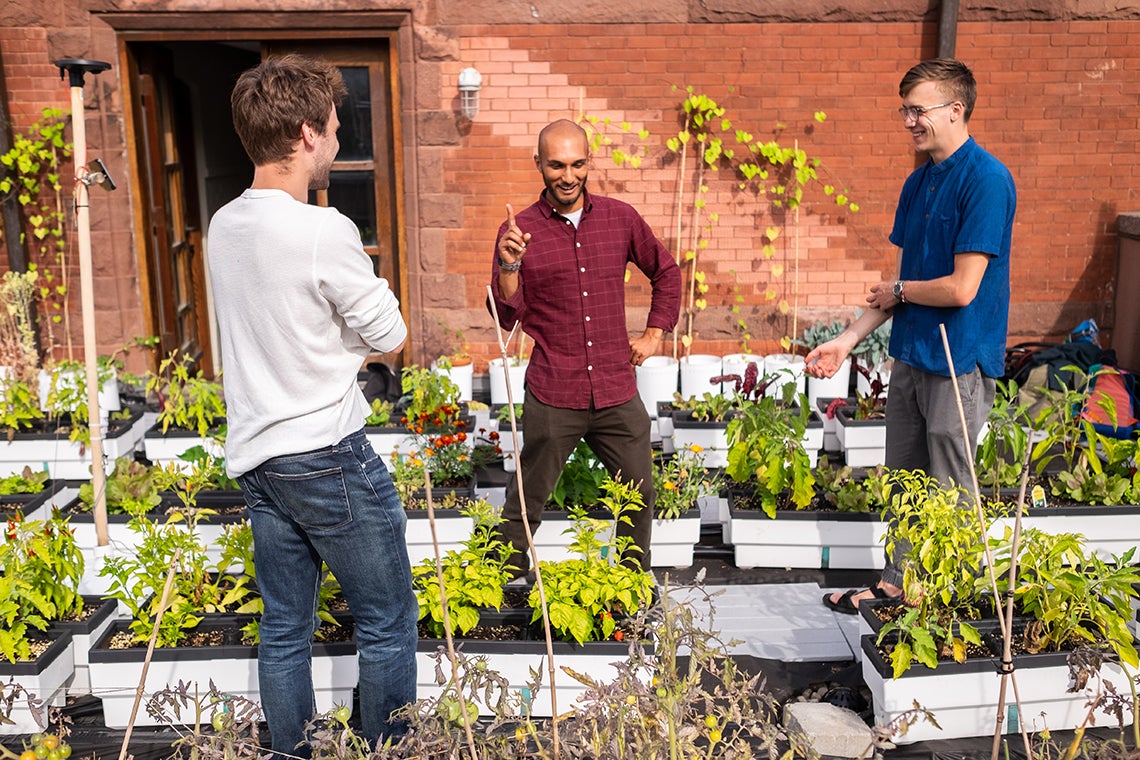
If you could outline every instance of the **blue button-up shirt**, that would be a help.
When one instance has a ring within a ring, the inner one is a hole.
[[[1012,178],[1005,166],[971,139],[941,163],[928,162],[911,173],[902,190],[890,241],[902,249],[900,279],[925,281],[952,274],[957,253],[986,253],[990,258],[975,298],[965,307],[933,307],[910,303],[895,306],[890,345],[890,356],[924,371],[944,376],[951,374],[938,325],[945,324],[956,374],[966,374],[978,367],[987,377],[1003,376],[1010,292],[1009,275],[1012,227],[1016,206],[1016,192]]]

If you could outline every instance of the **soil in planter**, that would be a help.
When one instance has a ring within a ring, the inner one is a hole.
[[[235,646],[239,645],[252,646],[253,642],[244,636],[240,628],[236,626],[207,630],[188,630],[176,646],[181,647],[198,647]],[[324,623],[314,637],[315,641],[326,643],[346,642],[353,640],[353,625],[335,625]],[[122,650],[148,647],[148,642],[134,641],[131,631],[121,631],[112,635],[107,642],[107,648],[113,650]]]
[[[51,436],[59,438],[68,438],[72,432],[71,414],[63,414],[56,418],[35,420],[31,421],[30,427],[19,430],[19,434],[35,434]],[[120,434],[136,421],[141,414],[141,410],[130,407],[124,407],[122,411],[111,415],[103,429],[104,438],[112,438]],[[121,414],[128,415],[123,418],[117,418]]]
[[[465,633],[455,634],[454,638],[489,641],[519,641],[527,639],[522,628],[514,625],[477,625]],[[433,640],[444,641],[444,639],[438,639],[428,631],[424,624],[417,624],[418,637],[422,640]]]

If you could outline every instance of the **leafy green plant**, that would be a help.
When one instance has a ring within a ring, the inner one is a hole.
[[[773,398],[763,398],[744,407],[740,415],[729,422],[726,432],[729,448],[725,472],[734,482],[751,486],[765,513],[770,517],[775,518],[778,500],[785,495],[798,510],[808,507],[813,499],[815,481],[803,442],[809,417],[807,406],[791,407],[779,404]]]
[[[8,520],[0,550],[0,651],[9,662],[29,659],[31,646],[29,636],[31,630],[45,631],[51,622],[83,610],[83,601],[77,590],[84,566],[84,559],[67,521],[56,514],[46,521],[27,521],[18,515]]]
[[[629,513],[645,507],[639,490],[632,485],[608,477],[602,485],[603,493],[598,503],[609,512],[609,520],[590,518],[581,507],[570,510],[573,518],[570,530],[574,537],[569,548],[578,558],[558,562],[542,561],[540,565],[552,632],[561,640],[573,640],[580,644],[613,638],[624,639],[624,632],[619,630],[614,615],[633,615],[652,602],[654,583],[651,575],[621,562],[622,557],[639,550],[628,536],[618,536],[614,529],[619,523],[632,524]],[[528,602],[534,610],[532,622],[542,619],[538,587],[532,589]]]
[[[25,466],[22,472],[0,478],[0,495],[27,494],[39,493],[43,491],[50,474],[47,470],[33,472],[30,467]]]
[[[425,368],[410,365],[403,367],[401,377],[401,386],[404,395],[401,400],[405,410],[402,421],[413,433],[422,434],[433,428],[442,428],[451,426],[459,420],[460,406],[460,388],[447,376]]]
[[[598,502],[602,492],[602,485],[609,476],[605,468],[585,442],[580,440],[563,469],[550,497],[551,502],[564,509],[575,505],[582,506],[589,506]]]
[[[194,359],[176,349],[160,362],[158,373],[149,377],[146,386],[147,393],[155,392],[158,396],[160,408],[157,421],[164,435],[171,427],[194,432],[205,438],[213,430],[215,438],[224,439],[224,430],[217,428],[224,421],[225,409],[221,383],[205,378],[200,369],[191,374]]]
[[[507,563],[513,551],[510,545],[500,540],[495,527],[505,521],[485,499],[467,503],[462,512],[473,520],[473,531],[460,550],[450,550],[440,559],[448,609],[448,620],[452,633],[465,634],[478,624],[480,608],[501,608],[503,601],[503,588],[514,568]],[[414,586],[419,608],[419,620],[432,636],[442,638],[444,634],[443,607],[434,559],[427,559],[412,569]]]
[[[865,513],[881,511],[889,502],[889,486],[886,481],[886,470],[882,466],[867,470],[863,478],[855,477],[853,469],[849,466],[832,465],[827,456],[823,455],[814,471],[816,486],[825,503],[833,507],[840,512]]]
[[[759,138],[736,123],[727,108],[708,95],[687,87],[678,106],[681,127],[665,141],[666,149],[677,158],[678,178],[674,217],[679,221],[675,236],[678,243],[677,262],[682,267],[685,304],[682,316],[683,328],[677,332],[687,353],[695,338],[694,321],[696,314],[705,309],[710,286],[699,264],[700,255],[708,249],[721,214],[709,205],[711,178],[717,174],[731,177],[738,197],[751,197],[757,201],[756,216],[789,214],[798,222],[798,209],[808,188],[817,187],[837,205],[856,213],[859,204],[849,202],[847,195],[819,177],[821,161],[808,155],[795,139],[791,146],[780,143],[787,126],[777,124],[770,139]],[[610,119],[588,116],[584,119],[593,130],[590,147],[595,154],[604,146],[611,146],[610,155],[616,165],[638,168],[648,154],[649,130],[636,130],[636,147],[618,147],[605,131],[613,125]],[[774,261],[780,228],[769,225],[765,231],[762,253],[770,262],[772,283],[763,293],[765,301],[774,302],[781,315],[795,310],[791,302],[798,294],[776,288],[776,281],[785,279],[787,269],[783,263]],[[691,219],[687,240],[683,239],[682,219]],[[618,124],[622,133],[633,133],[632,125],[627,122]],[[816,112],[812,117],[817,124],[826,121],[826,113]],[[787,335],[780,340],[785,350],[791,346]],[[696,189],[690,200],[683,195],[688,188]]]
[[[723,485],[724,476],[718,471],[708,471],[703,464],[703,458],[699,451],[679,450],[672,456],[656,456],[653,474],[656,497],[653,516],[658,519],[674,519],[696,506],[697,499],[710,493],[717,493]]]
[[[1137,503],[1140,499],[1140,472],[1136,467],[1136,456],[1138,452],[1138,442],[1134,439],[1117,439],[1100,434],[1089,421],[1081,423],[1084,445],[1070,467],[1055,474],[1050,482],[1053,495],[1065,496],[1079,503],[1113,505]]]
[[[737,398],[724,395],[706,392],[699,398],[683,399],[678,391],[674,396],[673,407],[675,411],[691,413],[693,420],[704,421],[724,421],[739,408],[741,402]]]
[[[68,123],[67,114],[59,109],[45,108],[40,119],[31,126],[27,134],[14,134],[10,150],[0,156],[3,173],[0,177],[0,197],[15,197],[22,208],[27,230],[18,232],[21,241],[33,246],[43,266],[33,261],[27,267],[38,275],[36,281],[42,316],[46,315],[47,346],[54,345],[53,326],[62,322],[68,335],[67,302],[69,297],[68,270],[65,258],[68,243],[65,231],[67,217],[62,196],[61,171],[63,164],[71,156],[73,145],[64,138]],[[8,230],[5,234],[15,235],[17,230]]]
[[[894,470],[888,476],[891,492],[890,505],[886,512],[890,519],[886,551],[894,557],[897,549],[905,548],[903,585],[905,597],[911,605],[900,618],[883,625],[878,638],[880,644],[891,637],[895,640],[889,656],[895,678],[903,673],[916,661],[931,668],[936,668],[940,655],[962,662],[966,657],[968,644],[981,644],[978,629],[966,621],[978,618],[981,586],[975,581],[982,575],[986,535],[973,510],[962,505],[969,498],[961,488],[946,488],[923,473]]]
[[[253,591],[247,582],[217,571],[210,561],[205,547],[193,527],[193,520],[187,525],[181,525],[185,520],[183,513],[174,513],[164,525],[139,516],[132,519],[128,526],[142,536],[133,555],[109,556],[100,572],[101,576],[109,579],[108,596],[123,602],[133,618],[130,627],[135,642],[147,642],[154,630],[168,570],[176,554],[180,552],[168,605],[158,629],[156,646],[165,647],[179,646],[187,633],[201,622],[203,613],[248,611]]]
[[[496,418],[501,423],[505,423],[509,425],[511,417],[511,409],[509,405],[503,405],[498,412]],[[519,403],[513,404],[514,410],[514,416],[516,420],[521,420],[523,413],[523,404]]]
[[[157,508],[161,503],[161,487],[157,479],[155,470],[145,464],[127,457],[120,457],[115,460],[113,470],[107,476],[105,482],[105,500],[108,513],[141,516]],[[89,512],[94,506],[94,492],[91,482],[85,482],[80,487],[78,496],[80,502]]]
[[[370,414],[366,417],[365,424],[369,426],[383,427],[389,425],[394,409],[394,403],[380,398],[375,398],[370,405]]]
[[[992,499],[998,499],[1000,489],[1015,487],[1020,483],[1023,465],[1029,446],[1028,419],[1025,409],[1018,403],[1018,388],[1016,383],[998,381],[994,403],[988,416],[986,433],[979,442],[976,453],[975,464],[979,486],[991,489]]]
[[[857,391],[854,420],[865,420],[883,418],[886,412],[886,400],[887,384],[884,382],[882,372],[853,361],[852,368],[867,380],[869,385],[869,392]]]
[[[200,472],[208,477],[204,487],[208,490],[215,490],[238,491],[240,487],[236,480],[228,476],[224,457],[215,456],[200,445],[195,445],[178,456],[179,460],[197,468]]]
[[[43,419],[44,415],[40,407],[37,394],[26,381],[10,378],[3,382],[0,394],[0,427],[7,428],[7,437],[10,442],[18,431],[31,429],[36,422]]]
[[[1014,601],[1022,615],[1032,618],[1021,634],[1022,642],[1030,652],[1068,650],[1076,641],[1095,647],[1109,645],[1123,663],[1135,669],[1139,664],[1133,636],[1128,626],[1136,584],[1140,584],[1140,573],[1132,564],[1136,549],[1131,547],[1125,554],[1107,562],[1087,550],[1079,533],[1049,534],[1037,529],[1030,528],[1022,530]],[[995,571],[999,580],[999,593],[1008,589],[1009,553],[995,554]]]

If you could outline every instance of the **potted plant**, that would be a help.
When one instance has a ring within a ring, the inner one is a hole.
[[[144,434],[145,455],[152,463],[160,465],[179,461],[178,457],[193,446],[201,446],[215,456],[224,457],[225,421],[225,407],[221,383],[204,377],[200,369],[192,372],[194,360],[176,349],[160,363],[158,372],[147,379],[146,392],[158,394],[160,410],[155,425]]]
[[[679,449],[672,455],[656,456],[653,473],[656,496],[653,527],[651,537],[651,555],[654,566],[684,568],[692,565],[695,545],[700,541],[701,512],[697,502],[701,497],[719,492],[724,477],[719,471],[706,469],[701,450],[697,447]]]
[[[727,465],[728,449],[727,427],[730,419],[738,413],[742,404],[747,403],[749,392],[741,395],[726,396],[719,393],[705,392],[699,397],[684,399],[677,393],[668,416],[672,424],[672,446],[675,451],[692,450],[695,446],[702,452],[706,468],[722,468]]]
[[[833,414],[837,423],[836,432],[846,463],[852,466],[864,467],[882,465],[885,461],[886,421],[886,395],[887,387],[879,376],[872,376],[869,370],[860,364],[854,364],[857,374],[870,378],[868,394],[857,391],[855,406],[848,406],[841,400],[834,401],[825,414]]]
[[[474,364],[469,345],[461,329],[449,329],[440,321],[440,326],[447,337],[453,340],[451,347],[432,364],[432,371],[447,377],[455,384],[459,391],[458,399],[464,401],[473,399],[473,378]]]
[[[33,708],[18,701],[9,717],[12,722],[0,725],[0,733],[33,733],[45,725],[48,706],[54,703],[74,674],[74,645],[70,631],[49,630],[52,622],[83,610],[84,602],[78,591],[84,561],[65,520],[55,516],[44,521],[20,519],[18,515],[7,521],[0,550],[0,596],[4,601],[0,608],[0,681],[12,679],[43,701],[41,706]]]
[[[0,477],[0,520],[12,518],[18,516],[30,520],[49,518],[53,509],[60,507],[68,501],[71,491],[62,480],[50,480],[48,471],[33,472],[30,467],[25,467],[21,473]]]

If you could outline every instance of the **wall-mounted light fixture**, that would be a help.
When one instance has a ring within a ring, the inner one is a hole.
[[[473,119],[479,112],[479,94],[482,83],[482,75],[475,67],[466,67],[459,73],[458,82],[462,115],[469,119]]]

